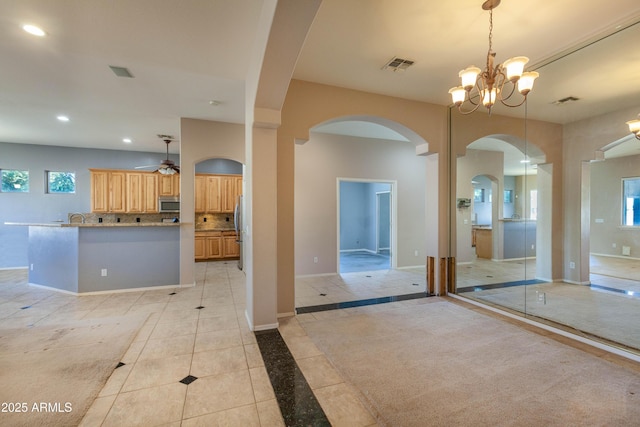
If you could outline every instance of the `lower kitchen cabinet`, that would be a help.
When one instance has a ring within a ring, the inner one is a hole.
[[[195,231],[195,260],[205,260],[231,258],[239,258],[239,246],[236,240],[236,235],[235,231]]]

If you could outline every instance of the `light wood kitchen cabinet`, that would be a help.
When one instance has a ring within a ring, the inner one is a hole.
[[[113,171],[109,173],[109,212],[121,213],[126,212],[126,198],[125,194],[126,182],[126,172]]]
[[[91,174],[91,211],[100,213],[113,212],[126,212],[126,207],[125,200],[126,174],[122,171],[100,170],[90,170]]]
[[[218,231],[204,231],[195,233],[195,260],[214,259],[218,259],[223,257],[223,239],[222,232]]]
[[[238,197],[238,196],[242,194],[242,176],[232,175],[221,176],[222,182],[222,192],[223,196],[222,201],[222,212],[226,213],[230,213],[234,212]]]
[[[240,247],[237,241],[237,235],[235,231],[227,231],[223,233],[223,258],[235,258],[239,257],[240,253]]]
[[[195,190],[194,194],[195,202],[195,213],[204,213],[206,208],[206,177],[203,175],[195,175]]]
[[[158,195],[163,197],[167,196],[172,197],[176,197],[180,195],[180,174],[168,175],[162,175],[162,174],[158,176]]]
[[[196,174],[195,179],[195,213],[230,213],[234,212],[238,197],[242,192],[242,175],[237,175]]]
[[[218,213],[222,211],[221,209],[222,205],[221,200],[221,190],[220,186],[221,178],[218,176],[206,176],[206,193],[205,212],[212,213]]]
[[[106,171],[91,171],[91,212],[107,212],[109,209],[109,173]]]
[[[239,258],[239,245],[236,241],[236,235],[235,231],[195,231],[195,260],[205,260],[229,258]]]
[[[90,169],[91,175],[91,211],[98,213],[158,213],[158,176],[151,172],[141,172],[117,170],[102,170]]]

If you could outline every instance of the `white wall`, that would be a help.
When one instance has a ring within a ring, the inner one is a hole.
[[[425,201],[426,177],[425,158],[416,156],[414,145],[407,142],[391,141],[315,133],[311,132],[309,142],[295,147],[295,257],[296,275],[335,273],[337,269],[337,178],[386,181],[397,181],[396,191],[397,207],[397,263],[398,267],[424,265],[425,253]],[[314,257],[318,257],[318,263],[314,263]],[[418,257],[413,254],[417,249]]]

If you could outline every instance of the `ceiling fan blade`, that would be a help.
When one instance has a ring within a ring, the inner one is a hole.
[[[157,168],[157,163],[156,165],[152,165],[138,166],[134,167],[134,169],[140,169],[153,168]]]

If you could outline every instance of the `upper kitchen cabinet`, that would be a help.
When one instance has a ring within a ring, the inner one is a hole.
[[[170,196],[176,197],[180,195],[180,174],[168,175],[162,175],[162,174],[158,176],[158,196],[164,197],[167,196],[172,197]]]
[[[158,212],[158,177],[156,174],[147,172],[128,172],[126,175],[126,190],[125,194],[126,204],[126,212],[133,213],[154,213]]]
[[[90,169],[91,175],[91,211],[101,213],[158,213],[158,176],[150,172],[140,172],[116,170],[106,170]]]
[[[234,212],[238,197],[238,196],[242,194],[242,176],[232,175],[221,176],[222,182],[223,194],[224,196],[222,200],[222,212],[229,213]]]
[[[237,175],[196,174],[195,179],[195,213],[232,213],[235,208],[237,198],[242,192],[242,175]]]
[[[91,175],[91,212],[114,212],[118,213],[126,211],[125,195],[126,181],[126,173],[123,171],[99,170],[90,169]]]

